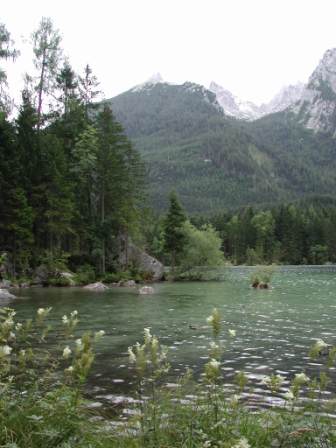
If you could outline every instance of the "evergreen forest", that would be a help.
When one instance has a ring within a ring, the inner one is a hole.
[[[238,264],[322,264],[336,261],[336,206],[332,193],[335,183],[335,140],[328,135],[316,134],[301,127],[289,113],[278,113],[250,123],[239,121],[224,116],[211,92],[193,83],[174,86],[165,83],[133,89],[111,100],[103,100],[98,81],[90,66],[86,65],[81,73],[75,73],[63,51],[61,35],[49,18],[43,18],[32,37],[34,72],[25,75],[25,84],[19,105],[14,105],[8,93],[6,71],[0,70],[0,252],[9,259],[12,276],[29,276],[39,265],[58,264],[76,272],[89,271],[94,278],[128,268],[120,265],[120,255],[128,238],[165,264],[195,265],[220,263],[217,249],[219,237],[222,261]],[[5,25],[0,25],[0,58],[14,63],[19,54]],[[202,252],[211,252],[204,240],[213,241],[214,259],[202,257]],[[177,193],[170,197],[170,207],[177,208],[177,215],[167,214],[169,193],[174,188]]]

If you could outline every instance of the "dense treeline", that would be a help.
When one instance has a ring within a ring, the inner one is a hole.
[[[107,106],[95,112],[94,103],[99,94],[98,83],[89,66],[85,67],[83,75],[78,75],[73,71],[60,46],[61,38],[50,19],[43,18],[38,29],[32,36],[35,74],[26,76],[25,88],[22,93],[22,101],[16,119],[10,119],[8,95],[2,95],[0,106],[0,250],[9,254],[13,273],[25,274],[33,267],[48,259],[68,260],[74,267],[88,263],[102,273],[113,268],[117,259],[119,235],[131,233],[137,221],[142,192],[143,168],[138,154],[124,134],[123,129]],[[6,28],[2,25],[0,29],[0,59],[12,57],[17,54]],[[6,91],[6,74],[1,70],[2,92]]]
[[[236,264],[245,264],[252,265],[266,263],[301,264],[323,264],[327,262],[336,263],[336,205],[310,204],[295,204],[283,205],[267,209],[262,209],[245,208],[236,213],[225,212],[214,216],[211,220],[212,225],[216,228],[222,238],[223,250],[227,258]],[[198,225],[205,220],[197,219]]]

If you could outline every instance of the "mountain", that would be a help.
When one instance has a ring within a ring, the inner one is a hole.
[[[158,210],[166,209],[168,192],[174,188],[190,213],[212,213],[224,208],[279,202],[319,195],[329,195],[336,187],[336,141],[329,136],[313,132],[302,125],[295,113],[284,112],[268,115],[255,121],[238,120],[224,114],[215,93],[197,84],[188,82],[181,85],[172,85],[164,82],[146,83],[140,88],[130,90],[107,101],[111,106],[117,118],[123,125],[127,134],[141,153],[147,167],[148,177],[148,193],[151,204]]]
[[[209,86],[209,90],[215,93],[217,100],[223,109],[224,113],[239,119],[249,120],[250,121],[255,120],[269,114],[282,111],[293,105],[300,100],[304,89],[304,84],[300,83],[284,87],[280,91],[270,102],[259,106],[249,101],[243,101],[226,89],[212,81]]]
[[[293,112],[297,114],[299,122],[303,124],[306,128],[314,130],[316,132],[326,132],[336,137],[336,48],[327,51],[310,77],[308,83],[303,92],[300,102],[292,108]]]

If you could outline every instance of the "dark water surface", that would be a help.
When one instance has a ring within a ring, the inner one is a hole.
[[[304,371],[309,377],[319,373],[322,360],[312,362],[307,356],[310,347],[319,337],[329,344],[336,344],[336,269],[332,267],[283,267],[274,274],[271,290],[255,290],[249,287],[250,268],[226,268],[222,274],[223,281],[213,282],[160,283],[154,285],[155,295],[141,296],[133,288],[114,288],[104,292],[92,292],[79,288],[35,288],[22,290],[18,293],[19,299],[12,304],[18,314],[18,319],[31,317],[39,307],[53,307],[51,322],[60,328],[62,316],[78,309],[80,321],[78,335],[87,330],[105,330],[106,336],[97,344],[95,365],[88,382],[88,393],[97,400],[113,400],[119,395],[131,395],[134,391],[134,379],[128,363],[127,347],[141,341],[144,327],[150,327],[152,333],[158,336],[161,342],[169,347],[169,360],[173,366],[167,381],[173,382],[190,366],[198,379],[207,358],[211,332],[206,326],[206,317],[210,315],[213,308],[217,307],[221,314],[223,322],[222,339],[226,349],[222,358],[222,366],[225,382],[229,387],[237,370],[245,370],[255,388],[253,396],[267,401],[267,393],[261,383],[262,378],[273,373],[280,373],[289,380],[297,373]],[[229,338],[228,329],[236,329],[236,339]],[[332,374],[336,380],[336,372],[332,370]]]

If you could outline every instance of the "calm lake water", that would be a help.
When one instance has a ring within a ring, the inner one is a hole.
[[[202,366],[206,363],[211,332],[206,326],[206,317],[210,315],[213,308],[217,307],[223,319],[222,339],[226,349],[222,358],[224,382],[229,389],[236,370],[243,370],[249,377],[254,389],[252,398],[255,402],[268,400],[268,395],[261,383],[263,376],[278,372],[290,379],[297,373],[304,371],[310,376],[318,373],[322,365],[317,362],[312,362],[307,356],[310,347],[318,337],[330,344],[336,344],[336,267],[283,267],[274,274],[271,290],[255,290],[249,287],[250,268],[227,268],[222,271],[222,281],[212,282],[161,283],[154,285],[155,295],[141,296],[133,288],[114,288],[104,292],[92,292],[79,288],[36,288],[21,290],[18,294],[20,298],[11,304],[17,311],[19,319],[30,317],[40,307],[53,307],[50,321],[60,328],[62,316],[76,309],[79,313],[80,323],[78,327],[78,335],[87,330],[106,330],[106,336],[97,344],[95,365],[88,382],[88,395],[101,402],[116,401],[120,395],[131,395],[134,391],[134,378],[128,364],[127,347],[141,341],[144,327],[150,327],[152,333],[158,336],[161,342],[169,347],[169,360],[173,367],[166,382],[173,382],[189,367],[194,370],[196,379],[200,377]],[[228,329],[236,329],[236,338],[230,339]]]

